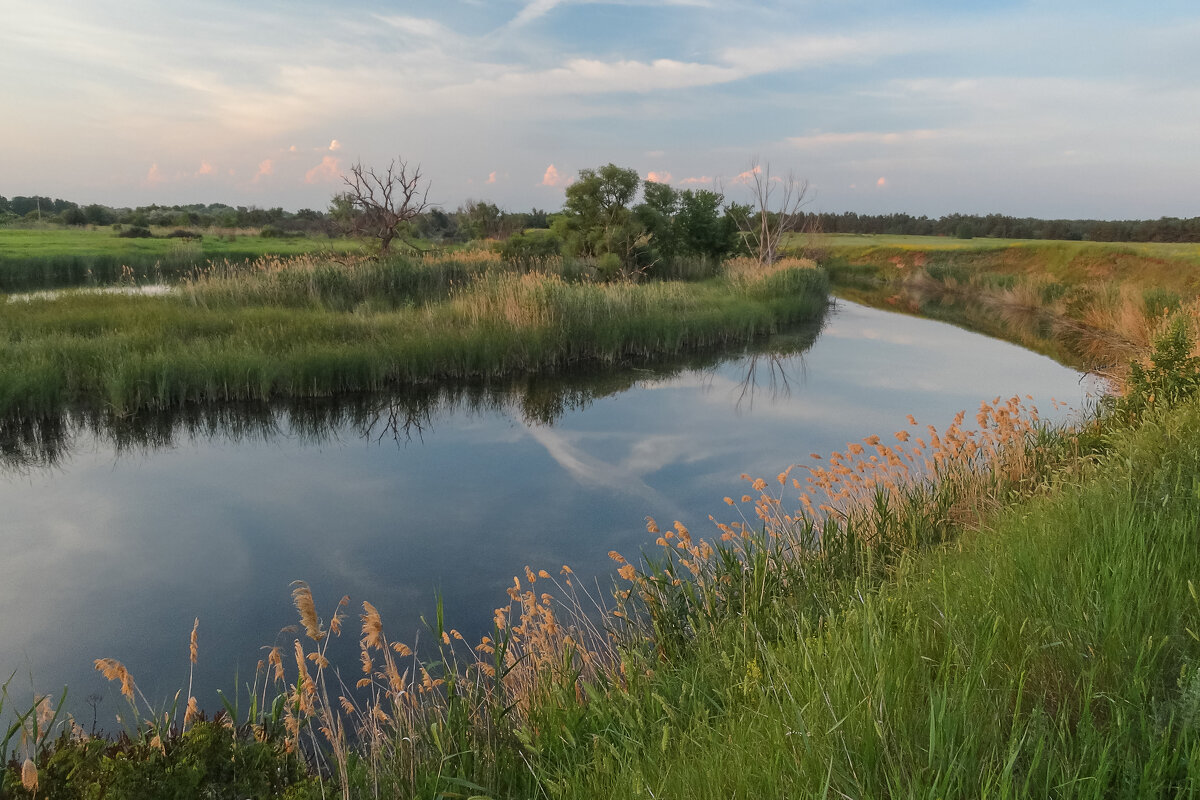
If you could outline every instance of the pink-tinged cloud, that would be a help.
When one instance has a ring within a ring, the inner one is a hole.
[[[329,151],[339,151],[342,147],[341,143],[336,139],[332,139],[328,147]]]
[[[751,182],[755,176],[762,173],[762,168],[760,165],[756,165],[751,169],[740,173],[730,181],[734,184],[747,184]]]
[[[557,169],[554,164],[550,164],[547,168],[541,181],[541,185],[555,187],[565,185],[567,182]]]
[[[335,181],[340,178],[341,172],[339,159],[333,156],[325,156],[320,163],[306,172],[305,179],[306,183],[311,184]]]
[[[297,146],[293,144],[289,148],[289,152],[297,152]]]
[[[661,172],[649,171],[646,177],[646,180],[652,182],[665,184],[669,184],[672,180],[672,175],[668,172]]]
[[[273,159],[265,159],[258,165],[258,170],[253,179],[253,182],[257,182],[263,178],[273,174]]]
[[[877,187],[884,187],[888,184],[886,178],[881,176],[876,182]]]
[[[695,177],[690,177],[682,179],[679,183],[686,185],[711,184],[714,180],[709,176],[699,176]]]
[[[495,184],[497,180],[497,171],[493,171],[488,174],[488,177],[486,183],[491,184]]]
[[[144,183],[147,185],[158,185],[167,181],[167,177],[163,175],[158,166],[157,163],[153,163],[150,167],[144,179]]]
[[[214,173],[214,169],[210,163],[206,161],[202,161],[200,167],[193,175],[196,177],[213,174]]]

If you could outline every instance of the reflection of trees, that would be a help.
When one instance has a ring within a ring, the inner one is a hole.
[[[61,466],[85,439],[113,450],[118,456],[174,447],[186,441],[265,442],[284,437],[314,446],[337,440],[351,432],[356,438],[407,443],[432,431],[439,417],[465,413],[474,415],[507,411],[517,413],[530,425],[552,425],[565,413],[588,407],[594,400],[624,392],[643,381],[666,380],[690,370],[713,370],[729,362],[746,361],[746,370],[739,407],[765,385],[774,397],[789,394],[792,382],[787,365],[811,346],[820,330],[819,323],[760,340],[739,351],[714,350],[651,362],[643,360],[566,374],[531,376],[516,380],[412,386],[393,393],[357,393],[328,398],[254,403],[236,403],[187,406],[173,411],[121,416],[109,413],[71,411],[40,418],[0,419],[0,471],[20,473]]]

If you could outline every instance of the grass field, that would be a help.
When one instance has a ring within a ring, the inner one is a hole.
[[[960,239],[952,237],[872,234],[820,234],[814,237],[803,234],[788,234],[784,247],[802,246],[811,239],[813,246],[828,249],[835,253],[862,248],[891,248],[924,251],[987,250],[1023,247],[1038,250],[1049,248],[1059,249],[1071,254],[1099,254],[1107,252],[1130,253],[1154,258],[1177,259],[1200,262],[1200,243],[1077,242],[1056,240],[1013,239],[978,237],[970,239]]]
[[[155,238],[121,238],[111,229],[32,228],[0,228],[0,293],[75,286],[106,285],[132,280],[139,282],[176,280],[191,270],[212,261],[244,262],[268,255],[286,256],[322,252],[357,253],[365,250],[362,241],[342,238],[304,237],[261,238],[255,232],[205,233],[201,239],[166,238],[173,229],[155,229]]]

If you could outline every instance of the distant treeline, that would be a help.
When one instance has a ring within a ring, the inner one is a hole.
[[[343,232],[329,212],[307,209],[291,212],[278,207],[269,209],[221,204],[151,205],[128,208],[94,204],[83,206],[67,200],[40,196],[6,198],[0,195],[0,224],[39,221],[75,226],[94,225],[100,226],[115,225],[142,227],[207,228],[270,228],[282,233],[335,236]],[[452,212],[435,208],[414,220],[412,233],[426,240],[438,242],[461,242],[473,239],[506,238],[513,233],[532,228],[549,228],[549,213],[535,208],[529,212],[505,212],[493,203],[470,200]]]
[[[977,236],[1016,239],[1037,239],[1114,242],[1200,242],[1200,217],[1183,219],[1166,217],[1156,220],[1082,220],[1019,218],[999,214],[977,215],[951,214],[936,218],[901,213],[874,215],[845,212],[840,214],[828,213],[806,213],[804,229],[832,233],[947,236],[969,238]]]
[[[1200,217],[1184,218],[1165,217],[1155,220],[1085,220],[1022,218],[998,214],[979,215],[951,214],[935,218],[900,213],[873,215],[842,212],[803,213],[803,224],[796,229],[834,233],[947,236],[965,238],[979,237],[1089,241],[1170,242],[1200,242]],[[120,225],[174,227],[272,228],[281,232],[334,236],[341,230],[329,212],[307,209],[291,212],[278,207],[268,209],[220,204],[158,205],[118,208],[97,204],[83,206],[67,200],[41,196],[0,198],[0,224],[22,221],[42,221],[70,225]],[[529,228],[550,228],[553,214],[536,208],[528,212],[507,212],[492,203],[470,200],[451,212],[435,208],[414,219],[411,233],[432,242],[460,242],[476,239],[502,239]]]

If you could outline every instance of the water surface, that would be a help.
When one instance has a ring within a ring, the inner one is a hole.
[[[115,694],[90,668],[92,659],[106,655],[125,662],[147,695],[157,702],[186,684],[189,631],[199,616],[201,653],[196,692],[211,707],[216,688],[230,692],[236,673],[246,680],[281,627],[293,623],[288,584],[297,578],[310,582],[324,617],[343,594],[378,605],[392,639],[411,640],[441,592],[448,622],[473,638],[486,630],[506,588],[525,565],[554,571],[568,563],[581,575],[608,576],[611,548],[633,555],[652,542],[644,517],[683,521],[698,536],[710,533],[709,515],[732,519],[722,497],[744,493],[741,473],[769,477],[814,452],[825,453],[873,433],[887,434],[905,427],[905,415],[944,427],[960,409],[973,412],[982,400],[1030,393],[1045,416],[1054,416],[1052,397],[1080,408],[1091,385],[1076,372],[1021,348],[942,324],[839,302],[821,332],[797,331],[734,353],[693,357],[678,364],[580,377],[285,406],[212,408],[142,421],[60,420],[56,424],[0,426],[0,608],[0,670],[44,691],[69,684],[77,713],[90,693],[102,694],[101,723],[111,725]],[[350,635],[343,664],[351,674],[357,669]]]

